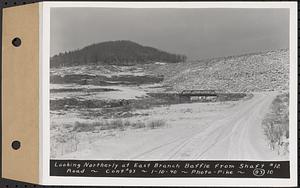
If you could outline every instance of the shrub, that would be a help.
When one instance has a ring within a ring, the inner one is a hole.
[[[288,140],[289,136],[289,114],[288,107],[289,109],[288,100],[288,94],[284,94],[277,96],[275,100],[272,103],[271,107],[271,111],[263,121],[262,126],[263,124],[264,133],[269,143],[269,146],[271,150],[277,150],[278,154],[284,153],[288,152],[288,148],[289,144]]]
[[[111,120],[109,128],[112,129],[119,129],[124,130],[125,129],[123,123],[123,121],[119,119],[117,119],[112,121]]]
[[[131,126],[131,125],[130,121],[126,120],[124,123],[124,126],[127,127]]]
[[[150,120],[152,121],[148,122],[148,126],[149,128],[154,129],[162,127],[166,125],[166,122],[163,120]]]
[[[141,128],[145,128],[146,126],[147,125],[143,122],[139,120],[140,121],[134,122],[136,123],[131,123],[131,125],[132,127],[137,129]]]
[[[95,129],[95,125],[93,124],[89,124],[85,123],[75,122],[75,127],[74,125],[73,131],[80,132],[87,132],[94,131]]]
[[[75,122],[75,126],[73,128],[72,132],[91,132],[96,130],[110,130],[115,129],[124,130],[129,127],[136,128],[136,129],[141,128],[150,127],[148,128],[154,129],[162,127],[166,125],[166,122],[163,120],[152,120],[147,123],[147,124],[139,120],[135,122],[132,122],[128,120],[114,119],[116,120],[100,122],[87,123]]]

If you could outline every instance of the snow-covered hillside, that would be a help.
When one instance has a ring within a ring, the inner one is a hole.
[[[164,75],[164,85],[172,86],[174,90],[179,91],[186,89],[211,89],[222,90],[228,92],[242,92],[287,90],[289,83],[289,50],[278,50],[245,55],[222,58],[217,58],[195,62],[172,64],[155,68],[151,71]]]

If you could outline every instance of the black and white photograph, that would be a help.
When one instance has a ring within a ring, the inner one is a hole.
[[[149,8],[58,7],[50,9],[50,158],[70,160],[141,160],[146,161],[167,160],[221,160],[288,161],[290,150],[289,95],[290,70],[289,9],[284,8]]]

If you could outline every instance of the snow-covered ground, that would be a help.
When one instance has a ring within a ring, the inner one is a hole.
[[[251,86],[248,82],[242,83],[243,79],[230,79],[233,73],[232,68],[224,64],[223,60],[208,66],[195,63],[185,64],[183,70],[179,64],[172,65],[173,69],[162,63],[157,63],[149,68],[134,66],[87,66],[51,68],[51,75],[80,75],[86,75],[110,77],[115,76],[141,76],[164,75],[166,79],[161,83],[117,85],[104,86],[94,85],[68,84],[50,84],[52,91],[50,97],[54,105],[51,112],[51,157],[59,159],[111,159],[160,160],[169,160],[186,159],[196,160],[201,159],[216,160],[275,160],[288,159],[288,155],[279,155],[268,148],[268,142],[263,134],[262,122],[264,117],[270,110],[270,105],[278,93],[270,91],[269,86],[273,82],[260,82],[260,86],[264,83],[268,85],[267,89],[257,93],[251,98],[234,101],[206,103],[190,103],[180,104],[170,103],[159,106],[150,104],[152,99],[149,93],[165,93],[169,86],[174,93],[174,87],[179,86],[188,89],[191,85],[201,89],[205,86],[220,88],[216,83],[220,84],[225,87],[232,88],[242,87],[242,91],[255,91],[247,88]],[[114,104],[126,100],[135,101],[129,105],[116,105],[104,109],[101,105],[91,108],[81,104],[87,101],[91,104],[105,102]],[[100,127],[116,120],[129,124],[124,129],[117,128],[111,129]],[[80,131],[73,128],[77,125],[82,126],[88,130]],[[255,56],[250,56],[251,62],[259,62]],[[247,70],[236,70],[237,73],[247,74]],[[241,69],[245,67],[239,64],[232,67]],[[221,69],[211,67],[219,65],[226,66]],[[229,58],[228,62],[235,65],[238,61],[232,62]],[[156,123],[161,125],[157,127],[150,126]],[[253,65],[244,60],[247,66]],[[282,72],[280,65],[277,72]],[[97,126],[87,126],[99,123]],[[266,67],[267,71],[273,68]],[[217,83],[214,79],[219,78]],[[255,69],[251,66],[249,70]],[[253,77],[255,81],[259,80]],[[155,100],[163,100],[159,98]]]
[[[55,100],[67,98],[73,98],[81,100],[94,100],[133,99],[146,96],[146,92],[160,91],[161,84],[159,83],[136,85],[114,85],[108,86],[86,85],[82,85],[74,83],[57,84],[51,83],[50,85],[50,89],[82,89],[83,91],[75,92],[71,91],[67,92],[50,92],[50,100]],[[90,65],[86,66],[63,67],[59,68],[51,68],[51,76],[58,75],[62,76],[69,75],[81,75],[100,76],[104,76],[108,78],[114,76],[145,76],[150,74],[145,72],[143,68],[135,66],[116,66],[112,65],[108,66],[104,65]],[[112,89],[116,91],[103,91],[105,92],[88,91],[95,89]],[[113,81],[105,81],[108,82],[113,83]]]
[[[92,75],[90,76],[100,75],[108,77],[117,76],[131,75],[136,76],[144,76],[145,74],[144,70],[140,67],[130,66],[125,66],[105,65],[89,65],[85,66],[81,65],[83,66],[66,67],[56,68],[51,68],[51,75],[62,75],[60,76],[67,75],[75,74],[80,75]]]
[[[88,85],[62,84],[55,84],[61,86],[52,86],[52,88],[56,87],[57,88],[61,87],[65,89],[66,88],[68,88],[85,89],[81,92],[67,92],[51,93],[49,97],[53,100],[55,100],[67,98],[73,98],[81,100],[98,100],[119,99],[136,99],[137,97],[141,97],[146,96],[146,92],[142,89],[137,88],[139,87],[121,86],[96,86]],[[91,91],[90,93],[89,89],[112,89],[116,91],[93,92]]]
[[[139,129],[128,128],[124,130],[111,130],[76,133],[77,142],[76,151],[63,153],[54,157],[61,159],[116,159],[155,160],[171,160],[186,159],[197,160],[201,159],[218,160],[276,160],[287,159],[289,156],[279,156],[277,153],[270,150],[265,139],[261,125],[262,119],[269,110],[270,105],[277,93],[273,92],[268,92],[264,93],[255,93],[253,98],[234,102],[199,103],[185,104],[179,104],[143,110],[139,110],[139,114],[148,113],[148,116],[136,116],[126,119],[133,122],[139,121],[146,122],[156,119],[165,121],[166,125],[160,128],[152,129],[148,127]]]

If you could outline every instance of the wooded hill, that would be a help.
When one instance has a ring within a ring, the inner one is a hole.
[[[131,65],[158,62],[172,63],[183,62],[187,59],[185,55],[171,54],[151,47],[143,46],[134,42],[130,41],[109,41],[90,45],[78,50],[62,53],[61,53],[50,58],[50,67],[71,66],[93,64],[116,65]]]

